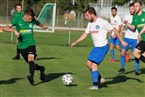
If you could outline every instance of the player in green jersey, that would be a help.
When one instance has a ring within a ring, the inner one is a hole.
[[[12,26],[17,26],[18,29],[16,30],[14,30],[8,27],[4,27],[3,30],[4,31],[14,32],[15,34],[18,38],[18,49],[19,49],[21,54],[25,60],[29,65],[30,76],[29,74],[27,77],[31,85],[34,85],[34,78],[33,80],[35,70],[40,70],[40,79],[43,81],[45,79],[45,75],[44,70],[45,72],[45,68],[44,66],[40,66],[34,62],[35,59],[37,55],[36,52],[35,41],[33,35],[33,27],[35,23],[37,25],[44,29],[48,29],[48,27],[44,25],[43,25],[37,21],[34,17],[35,17],[35,15],[32,9],[27,9],[24,14],[23,18],[19,19],[15,22],[12,23]]]
[[[11,24],[16,21],[20,18],[22,18],[24,15],[24,11],[22,9],[22,4],[21,3],[17,3],[15,6],[15,10],[16,10],[14,13],[11,21],[9,25],[8,23],[8,27],[9,27],[13,26]],[[16,56],[11,59],[18,60],[20,59],[20,52],[18,48],[17,46],[17,52]],[[16,39],[16,43],[18,47],[18,39]],[[16,28],[18,31],[17,25]]]
[[[134,57],[139,59],[144,62],[145,62],[145,54],[144,56],[145,48],[145,33],[142,33],[145,31],[143,30],[142,29],[145,24],[145,12],[143,11],[142,10],[142,2],[140,0],[136,0],[134,3],[135,10],[136,14],[133,15],[133,17],[132,24],[130,24],[126,21],[124,22],[127,26],[133,30],[137,29],[139,33],[139,37],[138,35],[139,39],[138,37],[139,42],[133,52],[133,55],[136,56]]]

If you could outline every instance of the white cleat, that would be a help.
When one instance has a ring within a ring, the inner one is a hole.
[[[99,89],[98,86],[93,86],[89,87],[89,90],[98,90]]]
[[[105,83],[105,79],[103,78],[101,78],[100,83]]]

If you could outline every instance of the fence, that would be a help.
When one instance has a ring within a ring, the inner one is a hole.
[[[75,27],[80,28],[85,28],[87,26],[87,22],[84,18],[84,15],[82,14],[76,14],[76,12],[75,11],[71,11],[71,15],[68,12],[62,13],[60,8],[57,7],[56,12],[56,21],[55,26]],[[9,23],[10,19],[10,13],[15,4],[16,3],[20,0],[0,0],[0,24],[5,24]],[[97,0],[99,1],[95,4],[88,4],[91,5],[96,9],[98,15],[104,18],[109,19],[109,18],[111,14],[111,6],[112,8],[111,4],[112,0]],[[32,10],[33,8],[36,14],[36,16],[38,16],[43,7],[46,3],[49,3],[44,1],[46,0],[40,0],[39,3],[38,3],[34,6],[32,6]],[[123,6],[117,6],[118,12],[118,14],[122,19],[124,15],[128,13],[128,7],[129,3],[128,3]],[[27,6],[24,6],[25,9]],[[70,16],[72,15],[73,14],[73,16]],[[26,1],[25,4],[26,5]],[[66,17],[67,15],[67,19]]]

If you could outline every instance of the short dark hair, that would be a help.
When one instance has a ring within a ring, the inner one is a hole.
[[[34,19],[35,14],[33,10],[31,9],[27,9],[24,14],[26,14],[32,16]]]
[[[116,10],[117,12],[117,8],[116,7],[112,7],[111,10]]]
[[[85,13],[88,12],[90,14],[94,14],[96,16],[97,15],[95,9],[92,7],[90,7],[86,9],[85,12]]]
[[[129,4],[129,8],[130,7],[134,6],[134,3],[130,3],[132,4]]]
[[[135,0],[134,3],[139,3],[141,7],[143,4],[141,0]]]
[[[17,6],[21,6],[22,8],[22,4],[20,3],[16,3],[15,5],[15,9]]]

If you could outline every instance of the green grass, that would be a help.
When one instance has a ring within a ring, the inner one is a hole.
[[[115,50],[116,59],[119,60],[115,63],[109,63],[110,56],[109,51],[101,65],[100,66],[100,72],[105,79],[106,79],[106,83],[102,85],[102,87],[97,91],[91,91],[87,89],[91,86],[91,78],[90,73],[85,64],[87,58],[89,53],[92,48],[92,42],[90,37],[89,37],[78,45],[79,46],[71,48],[68,44],[68,32],[64,31],[65,32],[59,31],[55,33],[36,33],[34,34],[36,41],[37,48],[37,52],[38,56],[36,62],[37,63],[46,67],[46,80],[43,84],[39,79],[39,72],[35,71],[35,86],[31,86],[28,82],[26,77],[29,73],[28,70],[28,66],[22,58],[22,56],[20,61],[15,61],[11,59],[15,54],[16,49],[16,45],[14,41],[10,43],[10,33],[4,33],[0,34],[0,97],[144,97],[145,93],[144,94],[145,88],[145,67],[144,63],[140,62],[140,67],[141,75],[135,77],[134,70],[134,64],[133,60],[129,61],[126,65],[126,74],[118,75],[117,72],[120,67],[119,56],[120,58],[119,52]],[[62,75],[66,73],[72,73],[74,78],[73,86],[68,87],[63,85],[61,79]],[[77,39],[81,35],[81,31],[80,33],[75,32],[71,34],[71,42]]]

